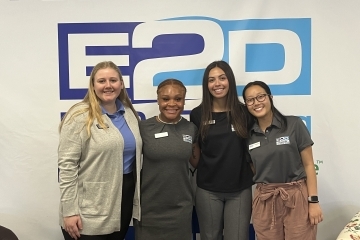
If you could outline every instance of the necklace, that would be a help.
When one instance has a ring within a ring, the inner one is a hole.
[[[163,121],[160,117],[160,113],[157,117],[160,122],[166,124],[176,124],[182,120],[182,116],[180,116],[180,119],[178,121],[174,122],[167,122]]]

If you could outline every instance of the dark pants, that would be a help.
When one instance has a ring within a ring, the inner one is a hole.
[[[114,232],[110,234],[102,235],[81,235],[80,240],[123,240],[128,230],[130,222],[132,217],[133,203],[134,194],[135,190],[135,186],[134,173],[124,174],[123,177],[122,197],[121,212],[121,222],[120,231]],[[65,240],[73,240],[69,234],[62,228],[62,232]]]

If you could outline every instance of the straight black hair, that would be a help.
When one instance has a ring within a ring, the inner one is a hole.
[[[249,82],[244,88],[242,94],[244,100],[245,102],[245,93],[248,88],[252,86],[258,86],[264,89],[265,91],[269,96],[270,103],[271,105],[271,109],[274,114],[274,115],[276,118],[280,118],[279,121],[281,122],[282,126],[282,131],[285,131],[287,127],[287,121],[285,116],[274,106],[272,97],[271,91],[268,85],[265,83],[261,81],[252,81],[254,82]],[[256,117],[253,116],[254,120],[256,120]]]

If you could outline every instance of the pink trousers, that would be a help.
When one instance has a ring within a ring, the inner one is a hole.
[[[253,224],[256,234],[257,240],[316,240],[317,225],[311,225],[309,220],[308,211],[308,196],[306,182],[305,180],[300,180],[298,181],[289,183],[263,184],[261,183],[257,184],[254,195],[252,217]]]

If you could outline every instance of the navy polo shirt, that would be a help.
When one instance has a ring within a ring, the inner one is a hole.
[[[123,173],[125,174],[130,173],[133,171],[136,155],[136,144],[134,136],[129,127],[123,115],[125,112],[124,106],[123,105],[119,99],[116,99],[116,103],[117,111],[113,114],[109,114],[101,105],[102,111],[102,113],[107,115],[111,120],[114,125],[118,128],[124,140],[123,163]]]
[[[287,122],[287,128],[283,129],[280,119],[274,115],[272,123],[265,131],[264,134],[257,123],[254,124],[250,132],[248,143],[250,156],[256,172],[253,180],[257,183],[287,183],[306,178],[306,173],[302,161],[300,153],[303,149],[314,144],[305,125],[299,117],[293,116],[286,116]]]

